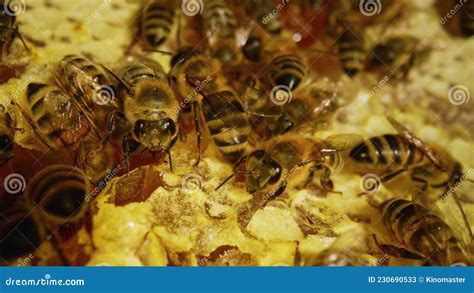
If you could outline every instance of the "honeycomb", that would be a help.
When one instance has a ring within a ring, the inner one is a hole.
[[[110,172],[110,179],[91,202],[91,215],[89,227],[83,227],[65,249],[70,264],[94,266],[213,266],[220,265],[243,266],[288,266],[299,265],[335,245],[341,249],[357,253],[366,265],[419,265],[420,262],[386,256],[374,243],[372,235],[376,234],[380,241],[395,241],[383,224],[376,203],[381,198],[391,198],[407,193],[406,182],[382,185],[377,193],[361,195],[361,176],[354,173],[335,174],[332,179],[338,193],[325,193],[313,186],[290,187],[280,196],[250,214],[246,228],[239,223],[239,211],[252,197],[241,180],[231,180],[216,192],[215,188],[234,170],[232,165],[223,160],[205,133],[202,158],[198,166],[194,130],[189,130],[171,150],[175,172],[169,172],[168,163],[161,160],[135,169],[125,175],[123,162]],[[355,133],[368,137],[396,132],[385,117],[392,115],[424,141],[436,143],[462,163],[464,170],[474,170],[473,115],[473,100],[454,104],[447,94],[453,86],[461,85],[474,94],[474,65],[474,40],[451,34],[440,22],[440,16],[446,10],[442,4],[424,0],[410,1],[394,1],[400,6],[401,14],[395,26],[375,25],[364,32],[369,47],[390,36],[408,35],[422,40],[432,51],[424,62],[415,65],[403,80],[385,80],[370,74],[355,80],[340,76],[339,90],[346,99],[324,128],[309,136],[320,139],[339,133]],[[17,38],[12,45],[5,64],[15,69],[15,74],[0,86],[0,102],[7,107],[11,98],[23,106],[26,86],[31,82],[51,82],[50,65],[68,54],[80,54],[109,65],[120,63],[131,41],[140,1],[124,0],[29,0],[16,21],[28,45],[28,52]],[[29,136],[29,124],[18,114],[18,123],[25,131],[16,133],[15,140],[27,153],[46,149]],[[51,241],[46,241],[34,254],[34,265],[50,265],[59,263]],[[460,194],[469,222],[474,230],[474,195],[466,182],[460,186]],[[169,56],[154,53],[151,57],[169,70]],[[289,4],[285,16],[294,24],[296,5]],[[320,65],[334,57],[321,55]],[[171,40],[164,48],[174,51],[175,46]],[[321,76],[321,83],[327,82],[329,76]],[[456,225],[463,225],[459,218]]]

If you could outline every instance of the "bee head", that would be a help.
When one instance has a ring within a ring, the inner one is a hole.
[[[176,123],[172,119],[168,118],[163,119],[154,121],[144,120],[138,120],[135,122],[134,129],[133,133],[136,140],[140,142],[146,148],[151,151],[161,151],[167,149],[171,146],[175,139],[177,135],[177,130]]]
[[[262,190],[266,187],[279,182],[281,177],[282,169],[279,163],[270,158],[266,152],[262,150],[259,150],[254,152],[248,157],[246,165],[246,169],[248,172],[246,176],[247,191],[251,193]]]

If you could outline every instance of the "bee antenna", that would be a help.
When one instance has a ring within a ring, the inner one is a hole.
[[[153,52],[160,53],[166,55],[173,56],[174,54],[170,52],[157,49],[142,49],[143,51],[148,52]]]
[[[452,192],[452,195],[456,204],[462,215],[465,226],[466,224],[467,230],[471,239],[474,239],[473,233],[468,219],[460,201],[459,197],[457,196],[456,192]]]
[[[215,191],[219,190],[222,186],[226,184],[230,179],[234,177],[235,174],[233,173],[229,176],[221,183],[215,188]]]

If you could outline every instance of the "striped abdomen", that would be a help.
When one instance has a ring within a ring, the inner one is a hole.
[[[460,24],[461,30],[464,36],[473,36],[474,34],[474,1],[470,0],[467,0],[461,8],[460,17]]]
[[[119,74],[124,82],[128,84],[133,86],[140,82],[140,80],[159,79],[165,79],[165,72],[157,72],[152,68],[143,64],[139,63],[135,63],[129,65],[122,69]]]
[[[206,3],[204,15],[205,25],[205,29],[209,37],[219,37],[228,38],[233,36],[237,26],[237,22],[235,16],[233,12],[225,1],[219,0],[213,0]]]
[[[87,123],[83,123],[82,117],[69,96],[66,95],[62,90],[57,87],[43,84],[30,83],[27,88],[27,101],[31,111],[31,117],[37,129],[37,133],[45,144],[52,148],[61,148],[75,143],[90,130],[87,126]]]
[[[347,75],[351,77],[355,75],[362,70],[363,66],[364,55],[364,48],[362,39],[362,36],[358,35],[349,29],[347,29],[340,37],[338,40],[338,49],[339,59],[342,67],[344,71]]]
[[[0,122],[0,167],[7,161],[15,155],[14,151],[13,146],[14,137],[13,120],[9,113],[1,106],[0,107]]]
[[[275,85],[280,85],[288,87],[290,90],[294,90],[300,83],[306,75],[306,67],[303,63],[298,57],[291,55],[282,55],[272,60],[273,66],[271,74],[271,77]]]
[[[394,199],[383,202],[380,207],[385,225],[396,238],[409,249],[425,256],[436,264],[450,264],[457,260],[465,260],[463,253],[461,243],[457,240],[452,229],[439,217],[428,210],[424,207],[411,201],[400,199]]]
[[[412,144],[408,143],[402,136],[398,135],[387,134],[387,135],[373,137],[361,143],[353,148],[350,153],[350,158],[355,162],[361,165],[365,169],[371,170],[374,172],[386,170],[397,170],[402,167],[415,165],[421,162],[424,158],[423,153]]]
[[[240,101],[234,92],[226,90],[220,92],[208,95],[204,97],[202,105],[204,116],[208,130],[213,139],[215,144],[219,149],[226,160],[234,162],[242,157],[246,149],[248,135],[250,126],[246,114]]]
[[[167,3],[164,1],[151,1],[144,9],[142,13],[141,20],[141,34],[142,36],[149,46],[154,47],[160,46],[165,41],[173,27],[175,10],[173,4]]]

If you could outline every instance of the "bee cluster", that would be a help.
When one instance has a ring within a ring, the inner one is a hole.
[[[394,36],[367,46],[364,32],[368,27],[389,25],[404,13],[400,1],[374,1],[382,7],[361,5],[366,1],[287,1],[255,0],[248,1],[200,0],[177,1],[147,0],[140,4],[129,45],[123,49],[123,57],[115,63],[104,63],[87,54],[72,54],[48,65],[48,82],[28,81],[22,92],[17,94],[25,99],[12,99],[0,108],[0,161],[6,192],[0,196],[1,211],[0,226],[1,243],[0,256],[7,265],[33,253],[43,252],[43,243],[50,241],[55,249],[56,262],[62,264],[84,264],[87,252],[82,248],[74,250],[82,230],[91,233],[98,193],[110,186],[111,177],[121,176],[115,187],[115,205],[144,201],[157,187],[165,185],[159,173],[152,171],[150,165],[169,173],[180,172],[174,163],[180,148],[192,149],[196,158],[185,167],[198,170],[210,154],[208,149],[216,149],[217,160],[232,167],[232,173],[215,186],[215,194],[225,193],[229,185],[244,185],[251,198],[235,207],[235,221],[243,234],[248,236],[248,226],[255,214],[271,203],[285,204],[293,190],[310,187],[317,197],[345,196],[332,178],[336,173],[374,176],[377,187],[404,177],[409,182],[402,197],[373,200],[371,186],[363,188],[360,196],[376,207],[393,243],[381,243],[376,234],[370,240],[387,263],[392,258],[412,259],[426,265],[473,264],[472,232],[462,197],[456,193],[457,187],[469,178],[461,163],[450,155],[449,151],[433,143],[424,141],[388,113],[387,118],[394,132],[369,137],[341,132],[320,138],[317,134],[327,129],[334,120],[341,120],[340,109],[355,100],[351,89],[379,80],[374,91],[378,91],[386,83],[403,83],[413,67],[423,63],[432,50],[412,36]],[[322,252],[296,257],[291,265],[369,265],[365,257],[336,242]],[[8,60],[13,42],[22,41],[26,54],[32,54],[39,44],[22,32],[6,0],[0,12],[1,60]],[[235,245],[222,245],[200,259],[196,264],[259,265],[258,261]],[[473,1],[468,1],[460,9],[460,30],[466,39],[472,36]],[[454,227],[445,220],[437,204],[451,201],[463,227]],[[298,223],[305,236],[317,234],[322,228],[308,215],[301,213]],[[214,213],[207,201],[204,206],[207,217],[217,222],[228,219],[224,214]],[[170,252],[167,257],[171,264],[193,264]],[[27,148],[16,140],[19,135],[31,137],[32,147]],[[296,32],[295,15],[305,23]],[[170,56],[169,65],[159,62],[164,56]],[[382,9],[377,15],[370,9]],[[233,259],[246,259],[241,264]]]

